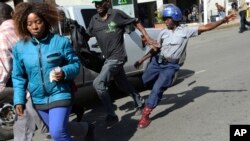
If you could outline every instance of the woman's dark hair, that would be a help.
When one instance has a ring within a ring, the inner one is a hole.
[[[13,11],[12,7],[5,3],[1,2],[0,3],[0,25],[1,25],[3,21],[7,20],[12,18],[12,16],[11,16]]]
[[[51,28],[57,26],[58,22],[60,19],[59,10],[58,12],[57,8],[49,4],[41,3],[29,3],[23,2],[25,3],[20,3],[16,6],[15,11],[13,17],[15,26],[15,30],[20,39],[28,39],[31,37],[30,33],[27,28],[27,18],[29,14],[33,13],[40,17],[44,22],[46,27],[45,29],[46,29],[45,33],[49,33],[49,31],[53,29]]]

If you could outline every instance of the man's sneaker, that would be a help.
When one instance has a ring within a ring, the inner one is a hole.
[[[109,127],[113,126],[115,124],[119,121],[118,116],[114,115],[116,116],[108,115],[107,116],[105,122],[106,122],[106,126]]]
[[[94,141],[95,139],[94,129],[95,131],[95,125],[91,123],[88,123],[88,131],[85,138],[86,141]]]
[[[241,30],[237,33],[242,33],[246,30]]]
[[[249,29],[246,28],[242,28],[244,29],[240,29],[239,33],[242,33],[246,31],[247,30]]]

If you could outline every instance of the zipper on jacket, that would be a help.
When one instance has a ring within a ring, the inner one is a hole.
[[[46,91],[44,81],[43,70],[43,66],[41,61],[42,59],[41,49],[41,45],[39,41],[36,39],[35,40],[37,41],[38,45],[38,53],[39,61],[39,65],[41,76],[42,82],[43,90],[42,90],[45,95],[46,93]]]

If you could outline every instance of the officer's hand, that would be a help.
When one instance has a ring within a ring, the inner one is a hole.
[[[20,105],[16,105],[15,107],[15,111],[18,116],[23,116],[24,112],[24,105],[18,104]]]
[[[231,21],[236,20],[234,19],[238,16],[234,13],[231,13],[233,14],[229,14],[228,16],[224,16],[226,17],[222,20],[226,21],[223,23],[227,22],[227,23]]]

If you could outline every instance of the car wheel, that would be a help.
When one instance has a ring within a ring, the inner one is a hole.
[[[9,140],[14,138],[13,130],[13,126],[0,126],[0,141],[4,141]]]

